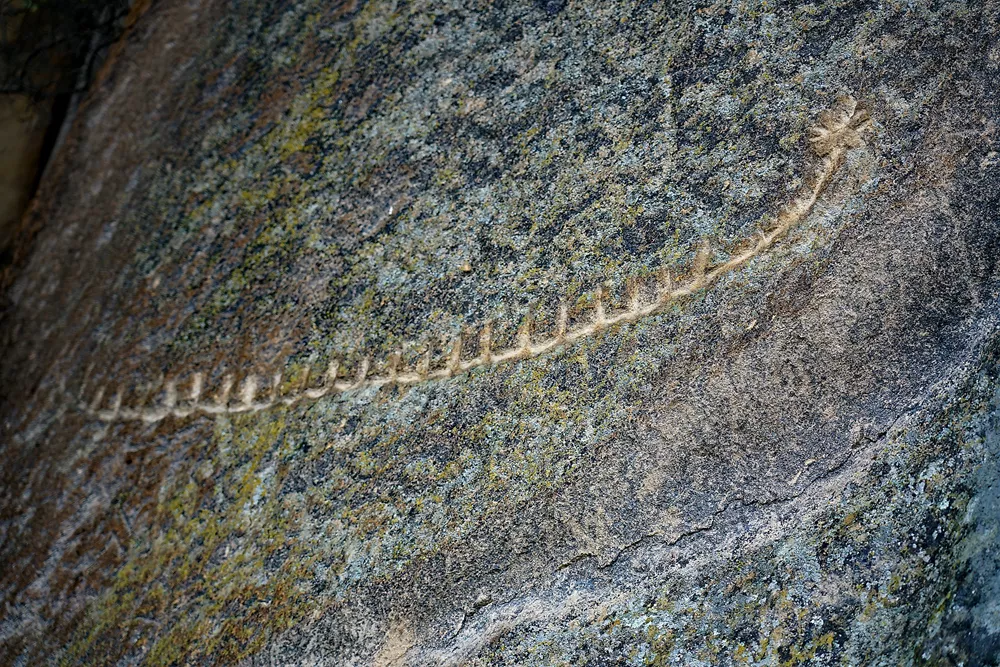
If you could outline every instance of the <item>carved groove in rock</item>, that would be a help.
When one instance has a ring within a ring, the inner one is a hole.
[[[385,374],[371,375],[372,361],[364,358],[356,368],[344,373],[338,360],[330,361],[319,386],[309,386],[310,374],[307,370],[297,388],[282,395],[281,373],[274,376],[269,394],[264,400],[258,400],[259,376],[251,374],[244,379],[233,402],[235,382],[232,375],[226,375],[213,401],[203,401],[204,377],[202,373],[191,373],[187,394],[182,399],[176,380],[166,381],[163,386],[164,398],[158,406],[123,406],[123,390],[119,389],[105,405],[106,389],[99,387],[90,401],[84,400],[85,385],[81,390],[80,409],[96,419],[107,422],[128,421],[159,422],[169,417],[186,418],[200,413],[209,415],[257,412],[281,405],[290,406],[303,401],[317,400],[328,395],[393,385],[406,386],[452,377],[472,370],[540,356],[597,334],[605,329],[661,313],[671,304],[711,285],[769,249],[807,216],[843,162],[847,151],[862,144],[859,133],[870,126],[869,114],[852,99],[844,97],[836,107],[821,113],[809,139],[812,149],[821,159],[812,177],[799,194],[781,209],[767,231],[761,231],[755,245],[724,262],[713,266],[708,265],[709,248],[706,243],[696,257],[689,278],[675,287],[669,270],[662,270],[654,300],[642,303],[638,282],[633,282],[627,309],[614,313],[607,312],[600,289],[596,294],[591,321],[578,327],[568,327],[568,310],[564,303],[557,316],[555,333],[539,341],[533,341],[530,316],[522,325],[516,346],[496,351],[491,349],[491,326],[486,324],[479,333],[480,353],[472,359],[462,359],[463,339],[460,335],[452,342],[448,358],[442,367],[432,369],[429,352],[413,370],[399,369],[401,353],[394,354],[379,366],[386,368]]]

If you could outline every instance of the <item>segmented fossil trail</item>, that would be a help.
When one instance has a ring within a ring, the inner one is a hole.
[[[606,311],[600,291],[596,296],[589,323],[570,328],[568,309],[563,304],[556,318],[556,330],[552,336],[533,342],[530,321],[521,328],[515,348],[492,350],[491,329],[487,324],[479,334],[479,355],[472,359],[462,359],[462,336],[453,340],[449,357],[441,368],[432,368],[428,352],[414,370],[400,369],[401,353],[392,354],[383,366],[388,370],[382,375],[371,375],[371,359],[366,359],[344,377],[338,361],[331,362],[318,386],[309,386],[308,370],[298,388],[282,396],[280,374],[273,378],[269,395],[258,398],[259,377],[248,374],[236,393],[232,374],[225,376],[218,392],[208,400],[203,397],[204,375],[193,373],[182,397],[176,379],[164,383],[162,400],[158,405],[133,407],[123,406],[123,390],[119,389],[106,405],[104,388],[98,389],[90,401],[81,401],[81,411],[104,422],[139,420],[150,424],[169,418],[185,418],[200,413],[208,415],[246,413],[318,399],[331,394],[390,385],[407,386],[466,373],[474,369],[535,357],[592,336],[610,327],[657,314],[677,300],[709,286],[770,248],[808,215],[844,160],[847,150],[863,145],[859,133],[870,125],[869,115],[850,98],[841,98],[835,107],[821,113],[809,139],[812,149],[821,159],[815,171],[797,196],[780,209],[772,225],[759,233],[756,243],[742,253],[714,266],[708,265],[708,247],[703,246],[686,281],[677,285],[672,284],[669,272],[664,272],[653,300],[643,303],[638,289],[632,289],[628,308],[616,313]]]

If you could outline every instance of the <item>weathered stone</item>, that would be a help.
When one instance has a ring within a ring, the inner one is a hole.
[[[996,3],[849,4],[547,2],[495,4],[161,1],[138,22],[83,108],[44,183],[11,273],[4,322],[0,657],[14,664],[992,664],[1000,654],[997,541],[1000,342],[997,335],[999,23]]]

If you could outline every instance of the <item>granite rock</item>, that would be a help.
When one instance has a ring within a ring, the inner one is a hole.
[[[134,24],[79,113],[24,223],[16,260],[4,278],[0,524],[0,658],[5,664],[592,665],[994,664],[1000,656],[1000,450],[1000,337],[998,333],[1000,5],[994,2],[372,2],[159,0]],[[526,349],[499,364],[495,351]]]

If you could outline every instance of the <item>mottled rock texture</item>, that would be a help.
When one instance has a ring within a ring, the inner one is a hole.
[[[4,284],[0,530],[0,661],[5,664],[476,665],[988,665],[1000,657],[1000,141],[1000,4],[993,2],[634,2],[562,0],[493,3],[160,0],[136,23],[77,117],[28,217]],[[822,161],[807,131],[849,98],[871,118],[804,217],[766,251],[662,311],[532,357],[407,387],[365,387],[246,413],[108,421],[94,415],[121,406],[174,405],[195,388],[215,401],[237,401],[252,375],[260,395],[293,392],[330,366],[378,373],[446,364],[457,336],[468,359],[488,321],[498,350],[515,345],[529,315],[535,337],[556,329],[562,304],[571,323],[625,308],[632,292],[646,299],[667,276],[683,282],[740,254],[809,185]]]

